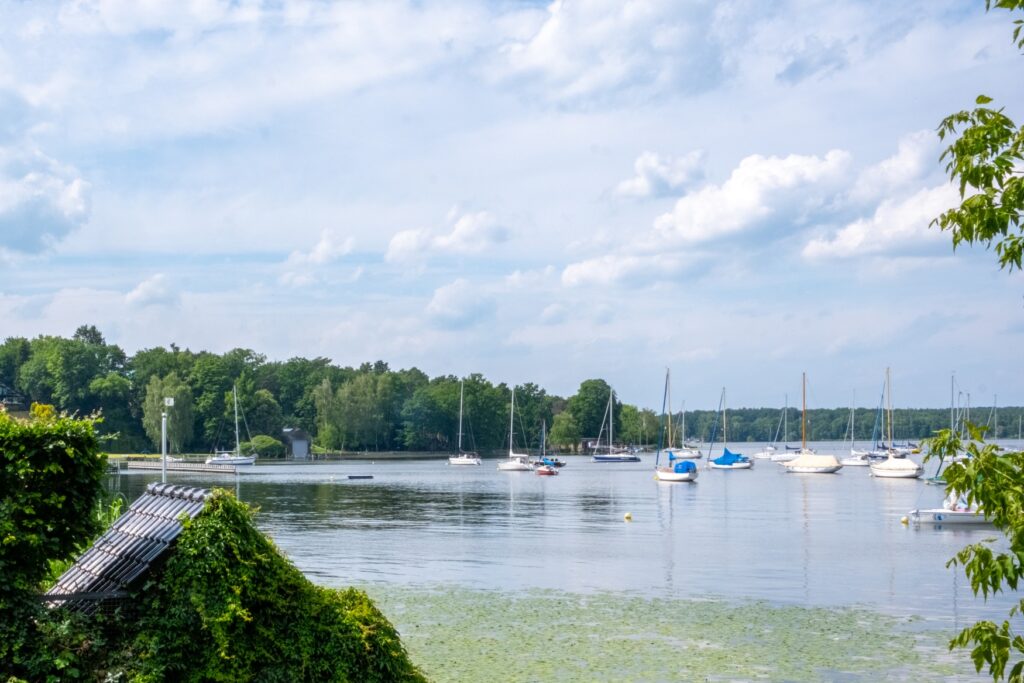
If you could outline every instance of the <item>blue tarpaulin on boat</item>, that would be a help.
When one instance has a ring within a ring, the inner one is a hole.
[[[696,472],[696,466],[693,462],[689,461],[682,461],[676,463],[673,468],[675,473]]]
[[[733,453],[726,448],[724,451],[723,455],[718,458],[712,460],[715,464],[724,465],[732,465],[740,462],[744,462],[748,460],[748,458],[741,454],[737,454]]]

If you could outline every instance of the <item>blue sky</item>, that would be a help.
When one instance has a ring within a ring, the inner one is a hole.
[[[949,236],[927,228],[929,220],[957,200],[938,163],[937,122],[984,92],[1024,119],[1023,58],[1011,46],[1011,19],[976,2],[462,2],[146,2],[98,0],[61,3],[6,3],[0,13],[0,335],[69,334],[89,322],[130,352],[172,342],[195,349],[255,348],[273,358],[326,356],[343,365],[378,359],[436,374],[481,372],[498,382],[534,382],[566,396],[588,377],[605,377],[631,402],[656,407],[666,365],[689,407],[713,407],[723,385],[733,406],[778,405],[799,395],[800,372],[808,371],[813,405],[875,404],[886,366],[893,367],[896,406],[944,406],[952,370],[974,404],[1023,404],[1024,276],[998,271],[991,251],[952,248]]]

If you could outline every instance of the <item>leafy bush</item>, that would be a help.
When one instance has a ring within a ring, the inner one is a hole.
[[[188,522],[146,604],[134,648],[141,668],[132,675],[141,681],[177,680],[184,681],[353,681],[363,683],[425,680],[409,660],[395,629],[360,590],[337,591],[318,587],[309,582],[252,523],[253,511],[226,491],[217,490],[202,514]]]
[[[100,452],[93,419],[77,419],[40,413],[38,420],[20,420],[0,411],[0,578],[0,671],[0,676],[24,673],[26,664],[36,656],[40,608],[36,595],[41,581],[47,575],[51,561],[66,558],[78,550],[93,537],[100,524],[93,512],[102,490],[106,456]]]
[[[251,441],[240,444],[240,449],[243,454],[255,454],[261,457],[268,458],[280,458],[284,457],[285,451],[285,447],[282,442],[269,436],[263,435],[256,435]]]

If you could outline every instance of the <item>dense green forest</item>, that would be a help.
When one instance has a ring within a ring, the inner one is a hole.
[[[234,445],[232,387],[236,385],[243,422],[243,439],[263,435],[280,438],[282,427],[304,428],[318,446],[330,451],[454,450],[457,439],[460,378],[448,375],[431,378],[416,368],[393,370],[384,361],[342,368],[323,358],[272,361],[250,349],[235,349],[222,354],[182,349],[175,345],[141,350],[131,356],[107,341],[94,326],[81,326],[72,337],[7,338],[0,347],[0,392],[5,392],[7,405],[24,409],[31,402],[54,405],[58,410],[76,414],[103,413],[102,428],[112,452],[158,451],[163,397],[176,398],[169,410],[169,437],[172,452],[206,452]],[[548,425],[550,443],[566,450],[601,432],[610,388],[603,379],[587,379],[571,397],[553,396],[533,382],[516,386],[516,446],[538,447],[542,422]],[[510,387],[473,373],[464,380],[464,447],[485,451],[502,449],[508,441]],[[782,412],[778,408],[730,408],[726,432],[731,442],[774,440]],[[657,444],[662,420],[654,411],[616,402],[615,435],[624,444]],[[950,424],[949,408],[895,410],[895,439],[917,441]],[[810,410],[808,414],[809,440],[844,439],[850,416],[848,408]],[[716,411],[699,409],[685,414],[686,439],[708,439],[715,425]],[[1024,408],[999,408],[999,437],[1015,437]],[[872,436],[877,411],[863,408],[856,410],[856,438],[864,442]],[[799,440],[799,411],[791,408],[788,416],[789,440]],[[976,407],[971,418],[981,425],[995,421],[992,408]],[[682,415],[674,415],[678,433]]]

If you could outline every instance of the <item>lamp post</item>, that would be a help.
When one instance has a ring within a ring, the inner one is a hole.
[[[173,397],[164,397],[164,409],[161,414],[161,482],[166,484],[167,478],[167,423],[168,417],[167,408],[173,407],[174,403]]]

